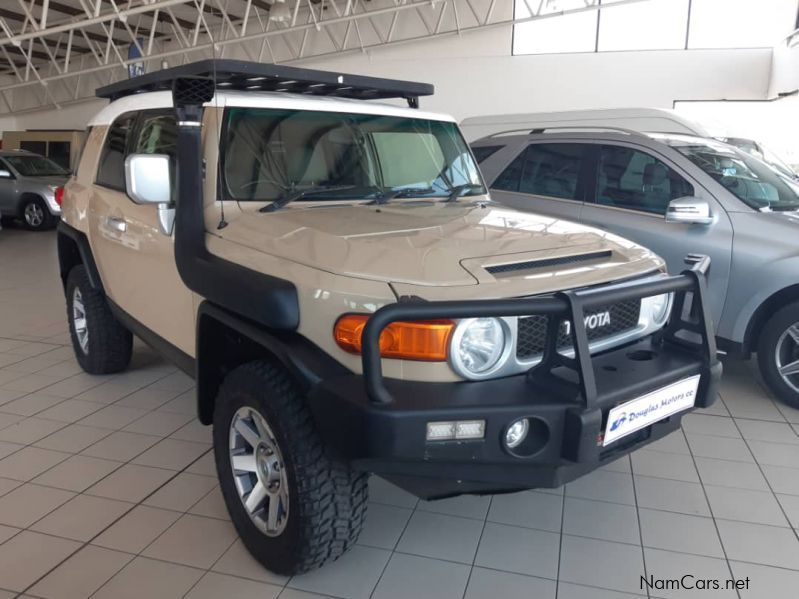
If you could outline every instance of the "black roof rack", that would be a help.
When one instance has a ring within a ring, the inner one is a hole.
[[[165,69],[108,85],[97,89],[95,96],[112,100],[137,93],[172,90],[175,80],[189,78],[205,78],[212,79],[217,90],[258,91],[274,91],[301,94],[339,97],[363,100],[398,98],[405,99],[411,107],[418,108],[419,96],[428,96],[434,94],[434,86],[430,84],[316,70],[264,63],[223,59],[206,59],[181,66]]]

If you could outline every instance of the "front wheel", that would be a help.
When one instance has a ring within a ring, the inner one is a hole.
[[[766,321],[759,338],[757,350],[760,372],[772,392],[781,400],[792,407],[799,408],[799,302],[795,302],[784,307],[776,312]]]
[[[92,374],[107,374],[119,372],[125,369],[130,362],[132,351],[132,334],[114,317],[102,292],[92,287],[84,266],[80,265],[74,267],[68,275],[66,285],[67,314],[71,339],[76,359],[85,372]]]
[[[236,368],[225,379],[216,398],[213,427],[215,459],[223,497],[232,520],[243,542],[253,556],[268,569],[278,574],[291,575],[308,571],[340,557],[356,542],[364,521],[367,498],[367,475],[353,471],[347,462],[333,457],[319,435],[303,398],[286,372],[271,363],[255,361]]]

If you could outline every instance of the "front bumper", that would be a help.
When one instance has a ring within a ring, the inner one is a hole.
[[[691,376],[700,376],[695,405],[698,409],[713,404],[722,367],[716,356],[711,320],[703,301],[706,263],[675,277],[567,292],[551,298],[458,302],[402,302],[384,307],[371,317],[364,333],[364,375],[349,374],[322,381],[313,388],[308,399],[323,439],[358,469],[379,474],[420,497],[431,498],[468,493],[492,493],[539,487],[556,487],[678,429],[684,411],[667,417],[603,447],[602,440],[609,411],[615,406]],[[436,383],[383,379],[377,343],[381,329],[396,320],[481,316],[547,313],[556,332],[561,317],[572,321],[574,359],[564,357],[554,349],[555,334],[540,363],[527,374],[491,380]],[[670,323],[663,333],[591,357],[582,313],[593,306],[675,291]],[[484,419],[486,436],[479,441],[426,441],[427,422]],[[528,418],[531,424],[525,455],[513,454],[502,442],[508,426],[518,418]]]

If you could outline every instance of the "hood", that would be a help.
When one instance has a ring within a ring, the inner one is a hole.
[[[462,202],[455,203],[431,202],[392,202],[387,205],[295,203],[278,212],[263,214],[248,206],[223,229],[214,233],[224,239],[331,273],[398,284],[435,287],[472,286],[512,279],[532,279],[562,271],[570,273],[580,272],[585,285],[632,276],[661,268],[664,262],[646,249],[609,233],[567,221],[513,210],[490,202]]]

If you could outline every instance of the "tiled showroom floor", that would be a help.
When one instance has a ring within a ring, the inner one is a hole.
[[[290,579],[274,576],[257,565],[242,548],[226,516],[214,475],[208,431],[194,420],[192,381],[137,344],[133,366],[123,374],[97,378],[80,372],[67,341],[62,293],[56,272],[55,234],[34,234],[9,228],[0,232],[0,585],[0,597],[84,598],[255,598],[308,599],[321,596],[348,598],[612,599],[641,596],[640,575],[669,578],[692,574],[699,578],[751,577],[749,590],[740,592],[741,599],[799,598],[799,412],[774,403],[754,380],[747,365],[728,363],[720,401],[709,411],[685,418],[683,431],[559,490],[424,502],[373,478],[367,523],[357,547],[338,562],[316,572]],[[737,592],[655,591],[650,597],[735,597]]]

